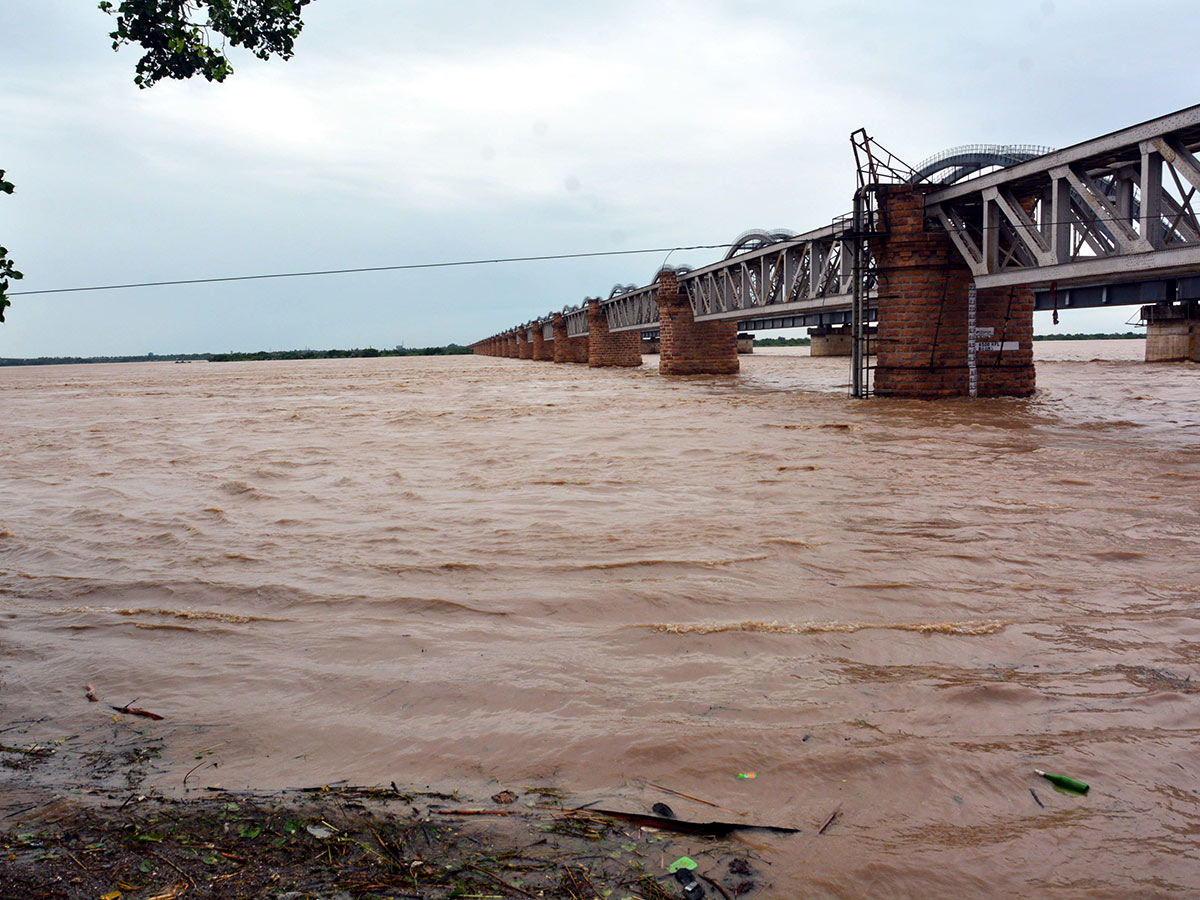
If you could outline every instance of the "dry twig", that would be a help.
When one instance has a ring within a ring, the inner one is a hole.
[[[842,806],[839,803],[839,807],[834,810],[816,833],[821,836],[832,823],[839,813]]]
[[[683,793],[654,783],[646,782],[647,785],[675,796],[701,803],[737,815],[742,815],[735,811],[706,800]]]
[[[528,897],[534,898],[535,895],[521,888],[511,884],[502,879],[498,876],[486,870],[474,865],[468,865],[467,868],[480,873],[490,878],[505,888],[519,893]]]

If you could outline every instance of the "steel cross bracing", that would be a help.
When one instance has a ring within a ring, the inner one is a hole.
[[[843,252],[842,230],[832,225],[801,235],[781,240],[698,269],[678,273],[679,288],[689,302],[695,321],[738,321],[753,318],[811,313],[849,307],[849,254]],[[657,286],[653,284],[621,293],[602,302],[610,332],[639,331],[658,325]]]
[[[577,337],[589,335],[588,312],[587,305],[578,307],[564,308],[562,313],[568,337]]]
[[[978,288],[1054,283],[1061,285],[1107,282],[1200,272],[1200,222],[1197,218],[1197,193],[1200,189],[1200,106],[1193,107],[929,193],[926,198],[926,213],[943,227],[970,268]]]
[[[610,332],[642,330],[650,326],[657,327],[659,320],[657,298],[657,278],[650,285],[640,288],[629,286],[615,288],[610,298],[602,303]]]

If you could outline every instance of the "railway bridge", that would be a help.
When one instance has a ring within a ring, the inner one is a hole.
[[[1023,396],[1034,392],[1033,311],[1137,305],[1148,328],[1147,359],[1199,359],[1200,350],[1200,226],[1194,201],[1200,188],[1200,110],[1198,105],[1059,150],[1030,146],[970,146],[947,151],[912,169],[859,130],[851,137],[859,176],[851,213],[804,234],[752,231],[735,241],[724,259],[699,268],[663,267],[647,285],[617,285],[608,295],[527,321],[471,345],[477,354],[600,366],[639,366],[643,336],[659,335],[659,370],[663,375],[726,374],[738,371],[738,331],[809,326],[816,354],[848,351],[852,359],[852,392],[861,397]]]

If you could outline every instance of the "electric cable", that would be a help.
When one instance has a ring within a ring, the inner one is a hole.
[[[734,245],[728,243],[684,246],[588,252],[436,262],[260,274],[151,281],[8,292],[8,296],[23,296],[109,290],[273,279],[339,275],[345,274],[472,266],[478,265],[588,258],[695,250],[726,249]]]

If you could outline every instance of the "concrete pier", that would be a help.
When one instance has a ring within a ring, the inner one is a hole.
[[[1192,300],[1178,303],[1162,303],[1142,307],[1141,315],[1147,329],[1145,362],[1187,361],[1200,362],[1200,311],[1198,301]]]

